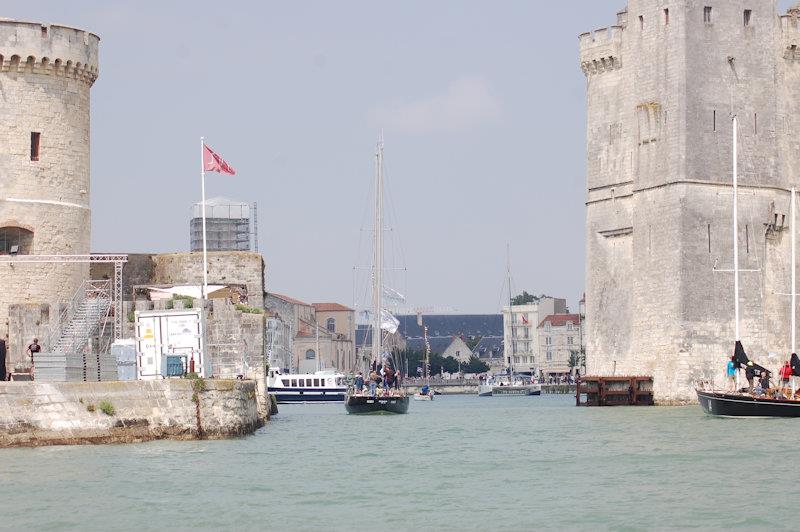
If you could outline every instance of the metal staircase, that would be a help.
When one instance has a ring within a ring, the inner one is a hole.
[[[112,305],[112,282],[108,280],[84,282],[60,316],[60,327],[51,333],[48,344],[50,353],[76,354],[82,352],[93,337],[99,336],[103,339],[106,326],[110,321]]]

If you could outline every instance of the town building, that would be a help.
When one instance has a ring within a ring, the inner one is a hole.
[[[509,368],[512,363],[511,357],[513,356],[513,366],[515,373],[537,374],[537,362],[541,360],[540,355],[537,327],[543,317],[550,315],[566,313],[566,299],[543,297],[532,303],[521,305],[507,306],[503,308],[503,333],[505,350],[503,360],[505,368]]]
[[[538,324],[537,333],[540,356],[537,363],[539,375],[545,379],[552,377],[560,377],[573,374],[576,369],[580,369],[581,318],[579,314],[557,314],[547,316]]]
[[[740,251],[741,281],[741,339],[751,357],[775,370],[767,353],[790,353],[790,312],[791,244],[788,228],[791,192],[800,182],[800,4],[781,15],[775,0],[723,1],[674,1],[630,0],[613,26],[579,36],[580,65],[587,79],[586,341],[588,373],[653,375],[656,402],[695,402],[694,385],[704,379],[723,385],[725,359],[732,354],[735,338],[733,283],[733,226]],[[732,223],[733,116],[738,122],[738,174],[741,193],[736,224]]]
[[[239,202],[223,197],[217,197],[205,200],[206,231],[206,246],[208,251],[251,251],[251,226],[250,207],[248,203]],[[202,201],[192,206],[192,216],[190,220],[190,251],[203,251],[203,238]]]
[[[289,323],[293,332],[292,347],[292,370],[307,373],[327,369],[334,369],[344,372],[350,371],[355,365],[354,328],[355,319],[353,310],[335,303],[325,303],[311,304],[283,295],[269,292],[265,299],[265,305],[268,311],[278,316],[284,323]]]

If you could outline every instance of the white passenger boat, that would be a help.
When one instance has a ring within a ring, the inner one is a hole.
[[[347,388],[344,375],[330,370],[304,374],[282,374],[278,369],[270,369],[267,383],[268,393],[276,395],[276,399],[278,404],[320,402],[343,402]]]

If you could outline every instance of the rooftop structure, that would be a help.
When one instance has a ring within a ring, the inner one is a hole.
[[[250,208],[249,204],[222,197],[206,199],[206,220],[207,250],[212,251],[251,251]],[[192,217],[190,221],[190,251],[203,251],[202,210],[202,201],[192,206]]]

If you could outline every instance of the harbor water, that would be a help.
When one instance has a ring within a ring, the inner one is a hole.
[[[795,483],[792,464],[797,450],[798,420],[779,419],[728,419],[705,416],[698,406],[653,408],[576,408],[572,396],[478,398],[473,396],[439,396],[432,403],[412,402],[408,416],[347,416],[342,405],[282,405],[280,414],[254,436],[238,440],[186,442],[163,441],[131,445],[56,447],[0,450],[0,529],[77,530],[251,529],[270,530],[524,530],[537,528],[602,529],[645,529],[670,527],[729,528],[789,528],[793,522]]]

